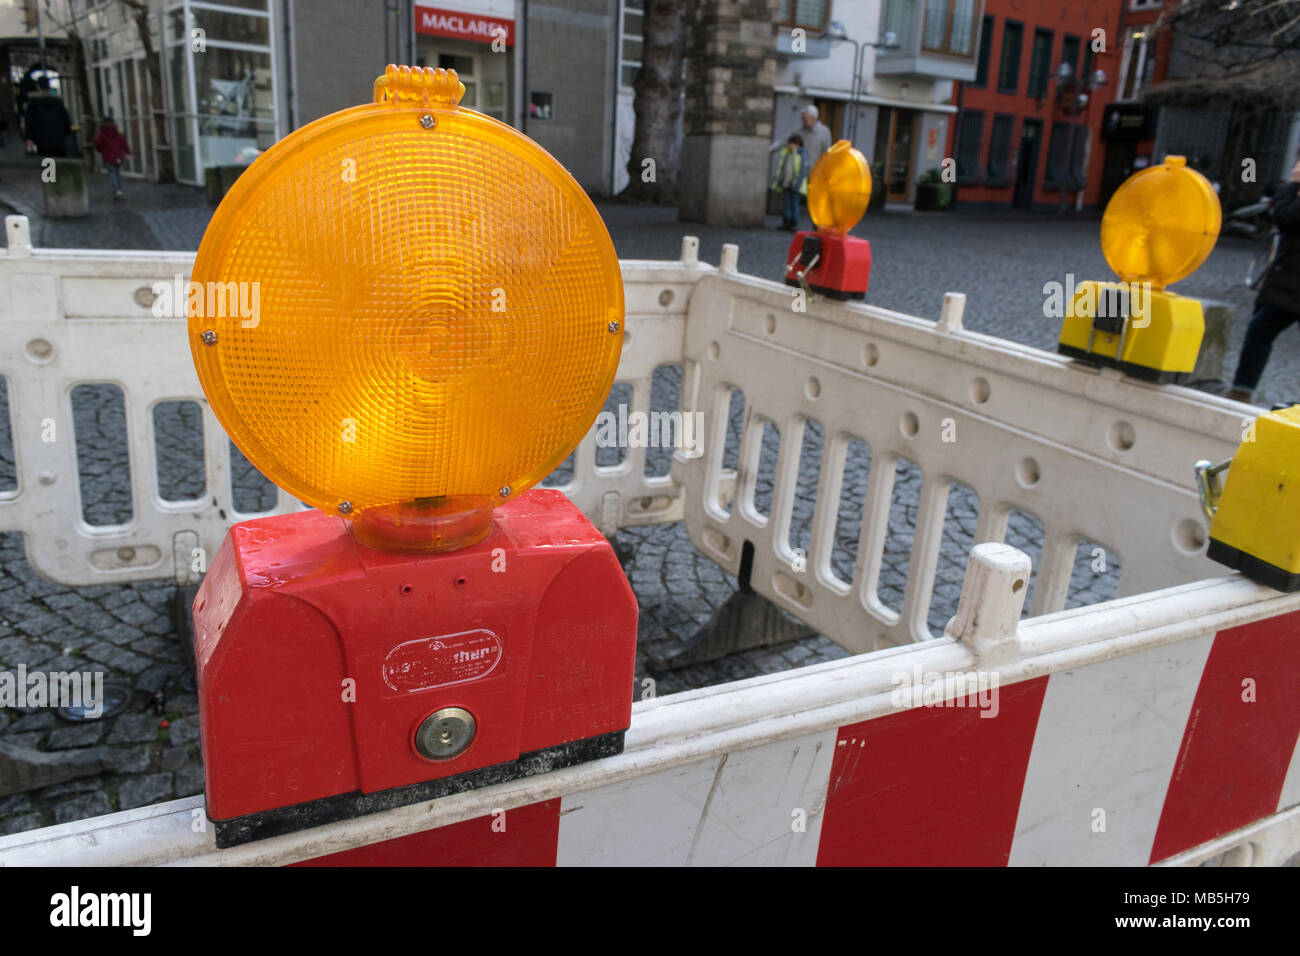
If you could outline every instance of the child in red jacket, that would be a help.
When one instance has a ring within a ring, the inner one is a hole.
[[[93,145],[100,154],[107,169],[114,189],[115,199],[121,199],[123,195],[121,184],[121,167],[125,157],[131,154],[127,140],[118,128],[112,118],[108,117],[104,119],[94,139]]]

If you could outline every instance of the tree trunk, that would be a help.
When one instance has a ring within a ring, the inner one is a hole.
[[[634,83],[635,132],[627,168],[630,182],[622,197],[637,202],[676,204],[680,156],[678,128],[682,110],[683,78],[683,23],[687,0],[647,0],[644,13],[642,65]]]
[[[176,181],[174,155],[171,145],[165,108],[162,66],[160,59],[153,46],[150,25],[151,16],[148,3],[143,0],[122,0],[132,13],[144,53],[145,64],[150,78],[150,103],[153,120],[158,173],[157,181],[161,183],[172,183]]]

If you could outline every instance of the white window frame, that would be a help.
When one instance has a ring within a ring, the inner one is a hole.
[[[1150,33],[1154,28],[1154,24],[1130,26],[1126,32],[1116,98],[1117,102],[1129,102],[1140,99],[1143,88],[1145,67],[1152,40]],[[1127,92],[1123,88],[1129,74],[1129,67],[1136,48],[1138,58],[1134,74],[1134,88]]]

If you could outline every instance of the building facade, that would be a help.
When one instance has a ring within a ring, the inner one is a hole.
[[[957,108],[953,101],[953,81],[975,77],[983,0],[778,0],[776,5],[777,43],[781,59],[776,81],[773,128],[779,139],[800,128],[800,112],[808,103],[816,106],[833,139],[849,139],[872,163],[888,201],[912,202],[917,179],[928,170],[941,167]]]
[[[1062,200],[1074,205],[1096,206],[1101,198],[1104,155],[1100,138],[1108,93],[1121,69],[1121,51],[1114,44],[1120,34],[1122,0],[1077,4],[1028,5],[1020,0],[987,0],[981,19],[975,78],[956,84],[957,113],[950,142],[960,203],[1031,209],[1061,208]]]
[[[626,9],[635,12],[641,4],[626,0],[149,0],[148,45],[160,68],[153,70],[138,20],[121,0],[45,0],[50,21],[63,25],[84,50],[87,112],[92,125],[108,114],[119,120],[134,150],[128,174],[157,178],[166,153],[179,181],[201,185],[209,168],[246,162],[289,132],[327,114],[369,101],[372,81],[391,62],[456,69],[466,86],[465,105],[517,127],[545,146],[593,194],[609,194],[614,180],[617,92],[635,46],[620,39]],[[161,137],[149,121],[158,111],[167,118]]]

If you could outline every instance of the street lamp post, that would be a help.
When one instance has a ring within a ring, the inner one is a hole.
[[[867,49],[898,49],[897,35],[892,31],[887,31],[878,43],[861,43],[849,37],[841,21],[830,21],[824,33],[825,37],[832,41],[852,42],[854,49],[854,68],[849,99],[850,114],[846,129],[846,137],[850,142],[854,141],[856,134],[858,100],[862,83],[863,57]]]
[[[1058,214],[1063,214],[1066,208],[1069,188],[1073,179],[1073,162],[1076,125],[1073,120],[1079,115],[1087,113],[1092,93],[1104,86],[1107,81],[1106,73],[1100,69],[1093,71],[1082,83],[1075,73],[1073,65],[1063,61],[1052,76],[1057,85],[1057,101],[1070,121],[1066,153],[1063,164],[1064,168],[1060,173],[1060,198]],[[1086,187],[1086,173],[1085,169],[1084,182],[1077,188],[1082,189]],[[1085,126],[1085,137],[1089,133]]]

